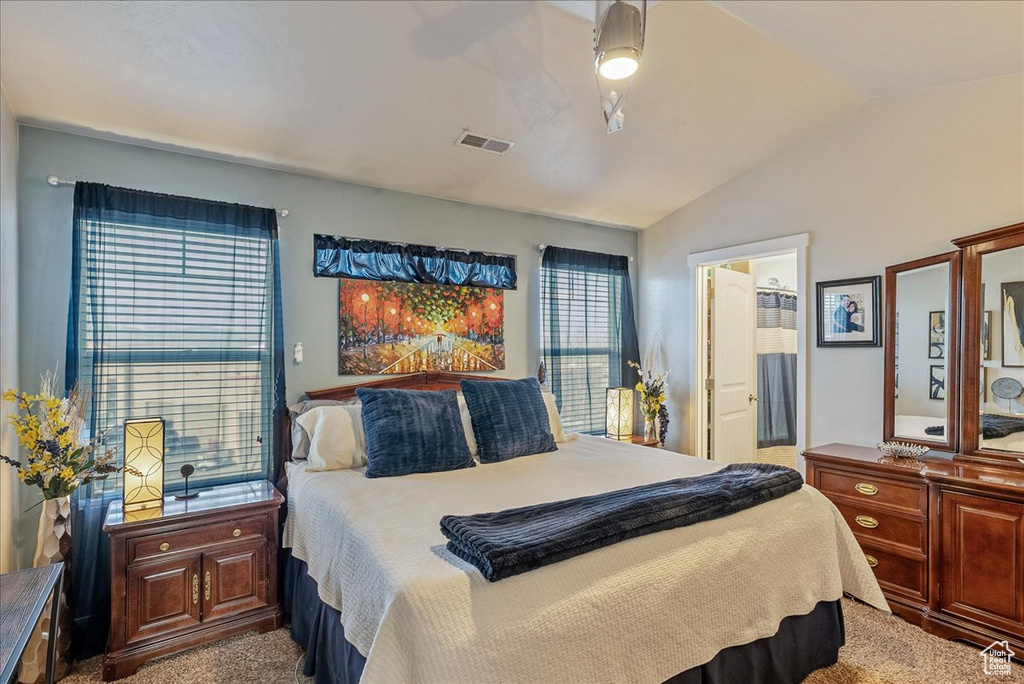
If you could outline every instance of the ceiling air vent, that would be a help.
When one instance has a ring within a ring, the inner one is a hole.
[[[515,145],[513,141],[471,133],[467,131],[464,131],[455,142],[455,146],[461,146],[484,151],[500,155],[504,155],[509,149]]]

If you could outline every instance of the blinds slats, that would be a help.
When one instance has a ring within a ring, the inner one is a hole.
[[[166,421],[165,468],[168,479],[177,477],[176,469],[187,461],[195,465],[195,482],[244,478],[265,472],[269,453],[273,392],[271,377],[272,252],[269,238],[204,232],[198,229],[90,221],[84,223],[81,281],[80,368],[94,379],[92,431],[107,434],[106,446],[120,448],[124,419],[158,415]]]
[[[618,316],[615,302],[619,295],[619,275],[589,272],[576,267],[543,263],[541,270],[542,320],[542,350],[549,373],[552,391],[557,395],[562,419],[568,429],[600,435],[605,429],[605,400],[612,364],[617,365],[621,355]]]

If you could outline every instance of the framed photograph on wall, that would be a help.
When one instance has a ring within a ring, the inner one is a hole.
[[[929,340],[928,359],[945,359],[945,311],[929,311]]]
[[[1001,361],[1002,367],[1017,368],[1024,368],[1024,281],[1002,283],[1000,287],[1002,339],[1002,356]]]
[[[880,312],[881,308],[881,276],[817,282],[817,347],[874,347],[881,346]]]
[[[945,374],[946,370],[944,365],[930,365],[929,393],[929,399],[941,401],[945,399]]]
[[[991,360],[992,356],[991,341],[991,331],[992,311],[985,311],[982,313],[981,342],[982,360]]]

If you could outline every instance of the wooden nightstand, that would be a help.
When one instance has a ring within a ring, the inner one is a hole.
[[[132,674],[146,661],[249,630],[271,631],[280,627],[283,618],[277,599],[278,510],[285,499],[268,481],[219,486],[202,491],[196,500],[178,501],[169,496],[162,507],[125,513],[119,500],[111,504],[103,527],[111,540],[111,627],[102,673],[106,682]]]
[[[658,439],[648,440],[642,435],[634,435],[631,440],[633,444],[650,447],[660,447],[660,442]]]

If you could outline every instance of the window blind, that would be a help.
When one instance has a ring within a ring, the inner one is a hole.
[[[566,429],[591,434],[603,434],[605,429],[606,389],[623,384],[623,369],[625,362],[637,357],[627,258],[547,247],[541,267],[542,352],[547,370],[548,384],[558,399],[560,413]]]
[[[188,462],[196,468],[191,482],[208,483],[266,477],[273,472],[271,451],[275,395],[273,340],[275,266],[271,232],[257,228],[153,216],[143,213],[105,212],[102,218],[79,220],[78,380],[93,391],[90,431],[105,434],[105,445],[121,451],[125,419],[157,416],[165,419],[165,474],[168,490],[181,485],[179,467]]]

